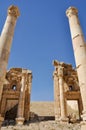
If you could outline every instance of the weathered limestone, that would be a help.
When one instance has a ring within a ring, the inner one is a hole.
[[[54,102],[55,106],[54,104],[55,110],[55,120],[57,121],[64,122],[68,122],[69,120],[68,116],[69,118],[69,116],[67,112],[67,100],[76,100],[78,103],[79,115],[81,118],[82,108],[82,102],[79,88],[78,81],[77,73],[72,67],[70,64],[66,64],[62,62],[59,62],[55,60],[53,64],[54,64],[55,68],[54,75],[53,73],[54,83]],[[73,121],[71,122],[75,122],[75,118],[71,120]],[[72,114],[71,112],[70,114]]]
[[[63,67],[59,65],[58,70],[59,83],[60,93],[60,100],[61,114],[61,118],[60,116],[61,121],[68,121],[66,115],[67,117],[66,109],[66,105],[64,93],[64,86],[63,73]]]
[[[13,37],[15,25],[16,25],[16,21],[18,16],[19,16],[19,12],[18,8],[14,6],[10,6],[8,9],[8,15],[4,26],[3,30],[1,34],[0,41],[0,102],[1,100],[2,94],[4,81],[5,79],[6,72],[8,61],[9,56],[10,52],[11,45]],[[0,119],[0,123],[2,121],[2,117],[0,117],[1,121]]]
[[[28,86],[27,82],[30,83],[31,83],[32,79],[32,76],[29,75],[30,82],[28,82],[27,78],[28,76],[28,70],[21,70],[23,71],[22,74],[21,87],[19,100],[18,109],[17,115],[16,122],[18,125],[23,125],[25,119],[24,116],[25,115],[27,121],[29,116],[30,110],[30,97],[29,95],[29,100],[28,104],[24,102],[26,101],[25,100],[27,101],[28,100],[24,98],[26,97],[27,99],[29,94],[30,94],[31,90],[31,86],[29,83],[29,86]],[[28,87],[29,87],[29,90],[26,95],[25,91],[26,87]],[[27,111],[27,115],[25,114]],[[29,105],[29,108],[28,106]]]
[[[22,125],[24,121],[24,115],[23,117],[24,113],[24,109],[25,99],[25,77],[26,76],[22,75],[21,85],[21,89],[20,93],[19,102],[18,109],[17,116],[16,120],[17,124]]]
[[[15,6],[10,6],[8,9],[8,15],[4,26],[3,30],[1,34],[0,41],[0,102],[1,100],[2,94],[4,81],[5,79],[6,72],[8,61],[9,56],[10,52],[11,45],[13,37],[15,27],[16,23],[16,21],[18,17],[20,14],[18,8]]]
[[[84,38],[81,27],[80,28],[80,23],[78,19],[78,10],[74,7],[70,7],[66,12],[66,14],[69,20],[70,29],[71,33],[72,41],[74,52],[76,64],[77,71],[78,75],[79,83],[81,94],[83,105],[83,113],[82,117],[85,122],[86,118],[86,46]]]
[[[60,117],[60,95],[59,90],[60,92],[59,87],[59,80],[58,76],[56,72],[55,71],[53,75],[54,83],[54,106],[55,116],[55,120],[58,121],[59,121]]]
[[[19,68],[12,68],[6,73],[6,77],[3,87],[2,96],[1,100],[2,99],[0,103],[0,108],[1,108],[0,110],[1,116],[5,118],[5,120],[16,120],[16,122],[18,125],[22,125],[25,120],[29,120],[30,112],[30,98],[32,82],[32,72],[30,70]]]

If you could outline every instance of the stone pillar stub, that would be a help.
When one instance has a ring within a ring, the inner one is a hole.
[[[84,121],[85,120],[86,122],[86,46],[84,38],[80,24],[78,17],[78,10],[74,7],[70,7],[66,12],[67,17],[68,17],[70,29],[72,40],[73,47],[76,64],[76,67],[78,75],[79,83],[81,94],[83,106],[83,113],[82,117]]]
[[[11,5],[8,9],[8,13],[5,24],[2,31],[0,39],[0,101],[1,99],[2,93],[4,81],[6,73],[6,71],[8,63],[9,56],[10,52],[11,46],[12,41],[15,27],[17,18],[18,18],[19,14],[20,14],[18,9],[17,7],[12,5],[12,7]]]

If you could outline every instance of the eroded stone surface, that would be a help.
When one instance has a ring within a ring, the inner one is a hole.
[[[53,75],[54,81],[54,99],[55,99],[54,101],[55,105],[54,103],[55,111],[55,120],[60,121],[67,122],[71,122],[69,121],[75,122],[76,118],[75,120],[75,117],[73,113],[69,113],[72,115],[68,115],[67,110],[67,100],[77,100],[78,103],[79,113],[80,111],[79,116],[81,117],[82,110],[83,106],[82,108],[82,103],[80,91],[78,78],[77,73],[77,72],[74,68],[73,69],[71,64],[67,64],[62,62],[59,62],[55,60],[54,62],[55,70]]]
[[[1,106],[1,116],[5,118],[5,120],[15,120],[16,118],[17,123],[21,123],[21,125],[24,121],[25,120],[29,120],[30,106],[30,96],[32,80],[32,72],[26,69],[18,68],[11,68],[6,74],[6,82],[4,83],[2,95],[2,99],[0,104]]]
[[[59,124],[54,121],[45,121],[47,122],[43,122],[31,123],[27,126],[28,125],[22,126],[16,126],[12,127],[14,126],[2,127],[1,130],[7,130],[5,129],[10,130],[80,130],[80,125],[78,124]]]

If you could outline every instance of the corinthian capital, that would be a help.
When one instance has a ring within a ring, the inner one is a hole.
[[[19,10],[17,6],[11,5],[8,9],[8,15],[9,15],[13,16],[17,18],[17,17],[21,15],[20,14]]]
[[[66,11],[66,15],[67,17],[71,17],[73,15],[77,15],[78,13],[78,12],[77,8],[73,7],[69,7]]]

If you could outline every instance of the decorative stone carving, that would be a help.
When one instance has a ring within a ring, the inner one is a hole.
[[[78,14],[78,10],[74,7],[69,7],[66,12],[66,15],[69,17],[71,17],[71,15],[77,15]]]
[[[66,13],[69,21],[69,23],[71,35],[73,47],[75,59],[77,71],[79,83],[81,95],[83,104],[83,108],[82,117],[85,122],[86,120],[86,46],[84,37],[80,24],[78,17],[78,12],[76,8],[74,7],[70,7],[72,8],[67,9]]]
[[[54,63],[55,69],[53,77],[54,81],[54,91],[55,107],[55,120],[57,121],[61,121],[63,122],[68,121],[67,109],[66,102],[68,100],[77,100],[78,102],[79,114],[81,118],[82,108],[83,108],[82,104],[82,101],[80,91],[78,78],[76,70],[73,67],[72,69],[72,65],[61,62],[59,62],[55,60]],[[59,107],[57,107],[58,105],[56,104],[59,104]],[[57,111],[61,110],[60,111],[60,112]]]
[[[30,94],[32,82],[32,72],[28,70],[20,68],[11,68],[8,72],[7,70],[6,77],[6,82],[4,83],[2,95],[2,99],[0,103],[0,105],[1,111],[0,109],[1,116],[5,118],[6,116],[9,120],[10,115],[8,118],[5,113],[12,114],[9,112],[14,110],[14,114],[16,119],[16,123],[19,124],[23,124],[24,120],[29,120],[30,106]],[[29,80],[26,79],[30,79],[30,84],[29,85]],[[26,113],[27,111],[27,115]],[[12,115],[11,117],[13,117]],[[30,75],[30,78],[29,77]]]
[[[17,18],[19,15],[20,17],[20,13],[18,7],[17,7],[13,5],[11,5],[8,9],[8,15],[11,15]]]

